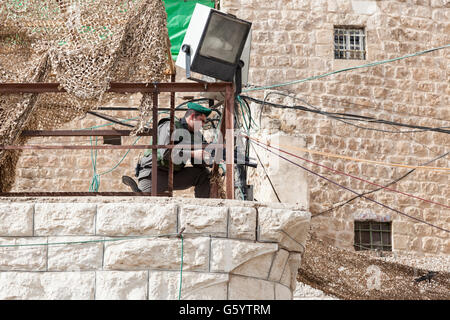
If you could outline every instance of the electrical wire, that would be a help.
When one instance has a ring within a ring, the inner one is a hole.
[[[299,164],[294,162],[287,158],[274,152],[263,145],[257,142],[253,141],[251,142],[266,150],[270,152],[287,161],[296,166],[329,182],[338,186],[339,187],[351,192],[359,196],[360,194],[353,190],[336,182],[317,173]],[[446,232],[450,233],[450,230],[445,229],[441,227],[434,225],[428,222],[404,213],[396,209],[386,205],[373,199],[367,197],[363,195],[360,196],[365,199],[375,203],[385,208],[393,211],[399,214],[422,223],[426,224],[430,226]]]
[[[378,191],[384,189],[381,187],[376,189],[375,189],[361,194],[348,200],[343,203],[336,206],[332,206],[332,207],[328,209],[313,215],[312,216],[311,218],[314,218],[340,208],[341,207],[359,198],[363,195],[367,195]],[[395,184],[406,177],[410,174],[414,172],[416,169],[412,169],[405,174],[398,178],[385,185],[384,188],[388,187],[391,185]],[[425,165],[438,160],[448,155],[450,152],[447,152],[429,161],[424,164]]]
[[[348,105],[358,106],[366,108],[370,108],[379,109],[385,111],[389,111],[382,107],[375,105],[377,104],[371,105],[346,101],[342,101],[338,99],[330,98],[308,94],[306,94],[302,93],[303,96],[317,98],[323,100],[336,102],[344,106],[350,106]],[[422,115],[419,115],[410,113],[402,112],[395,112],[397,113],[406,115],[412,117],[422,117]],[[450,120],[442,119],[435,118],[428,115],[427,114],[427,118],[435,120],[440,121],[450,122]]]
[[[283,96],[288,97],[295,100],[298,100],[306,104],[310,107],[316,110],[324,113],[324,115],[330,118],[335,119],[346,124],[362,129],[382,132],[387,133],[393,133],[397,134],[402,133],[417,133],[429,131],[428,129],[418,130],[407,130],[401,131],[397,130],[395,131],[383,129],[379,129],[366,127],[354,124],[344,120],[359,121],[364,121],[369,123],[394,124],[396,122],[389,123],[385,122],[388,120],[382,120],[371,117],[345,113],[330,113],[323,111],[319,108],[314,106],[303,99],[298,97],[293,97],[289,94],[278,92],[271,92],[266,95],[277,94]],[[449,126],[445,126],[441,127],[433,128],[434,129],[441,129],[450,128]],[[398,125],[403,126],[409,127],[409,125],[404,125],[399,123]],[[342,118],[334,115],[344,116]],[[345,118],[346,115],[350,118]]]
[[[409,194],[404,192],[398,191],[399,190],[389,188],[355,176],[335,169],[329,167],[304,158],[286,151],[276,147],[266,144],[262,142],[257,139],[253,138],[247,136],[248,139],[261,143],[271,148],[289,155],[312,164],[319,166],[331,171],[338,173],[338,174],[347,176],[360,181],[374,185],[378,187],[410,197],[426,202],[437,205],[445,207],[450,209],[450,206],[436,202]]]
[[[273,184],[271,179],[267,172],[265,167],[260,158],[257,152],[256,151],[255,147],[250,143],[250,144],[254,151],[256,155],[258,160],[262,167],[266,177],[267,177],[268,180],[277,199],[280,204],[281,202],[281,201],[277,191]]]
[[[110,116],[100,113],[92,111],[87,111],[87,113],[103,119],[120,125],[132,128],[136,127],[134,126],[121,121],[114,117]]]
[[[439,171],[449,171],[450,174],[450,168],[446,167],[434,167],[419,165],[418,166],[402,164],[393,163],[389,163],[372,160],[355,158],[351,157],[334,154],[325,152],[310,150],[305,148],[293,146],[289,146],[281,144],[277,145],[284,148],[296,150],[313,154],[316,154],[328,157],[343,159],[348,160],[373,164],[378,165],[393,167],[408,168],[428,170]]]
[[[330,72],[316,76],[309,77],[304,79],[291,81],[285,83],[277,84],[266,86],[243,90],[242,92],[247,92],[268,89],[296,84],[304,82],[318,79],[343,72],[363,68],[371,67],[404,59],[421,55],[431,52],[443,49],[450,47],[450,44],[448,44],[443,46],[429,49],[422,51],[391,59],[384,60],[375,62],[353,67],[346,68],[335,71]]]
[[[393,133],[397,134],[402,133],[415,133],[429,131],[433,131],[443,133],[450,134],[450,130],[446,130],[446,128],[450,128],[450,126],[434,127],[429,127],[405,124],[381,119],[353,114],[343,113],[332,113],[323,111],[317,108],[313,109],[303,106],[290,106],[268,102],[266,100],[268,96],[267,94],[264,100],[260,100],[252,97],[246,96],[241,96],[244,100],[247,99],[251,101],[262,105],[262,108],[266,105],[271,106],[277,108],[299,110],[319,114],[338,120],[342,121],[350,125],[357,127],[361,129],[370,130],[388,133]],[[360,121],[398,126],[418,129],[420,130],[398,131],[394,131],[372,128],[365,127],[346,122],[345,120],[356,121]],[[260,120],[261,122],[262,109],[260,114]]]

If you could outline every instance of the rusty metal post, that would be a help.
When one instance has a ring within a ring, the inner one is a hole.
[[[224,107],[225,115],[225,133],[226,155],[226,191],[227,199],[234,199],[234,138],[234,86],[231,82],[226,88],[225,103],[225,109]]]
[[[210,198],[219,198],[219,188],[218,181],[214,182],[216,183],[211,184],[210,194]],[[220,130],[220,134],[224,137],[225,131],[225,126],[224,113],[222,115],[222,119],[219,130]],[[214,163],[212,168],[212,172],[211,176],[216,177],[218,176],[219,169],[219,165],[216,163]],[[221,150],[223,149],[223,145],[220,149]],[[225,112],[225,106],[224,108],[224,112]]]
[[[170,145],[173,145],[174,141],[173,140],[174,125],[175,109],[175,92],[171,92],[170,97]],[[171,198],[173,195],[173,174],[174,170],[173,168],[172,149],[170,149],[169,152],[169,162],[168,183],[168,191]],[[171,78],[171,82],[174,83],[176,79],[176,75],[172,73]]]
[[[152,129],[153,132],[152,137],[152,144],[153,146],[158,144],[158,92],[152,93],[153,97],[153,105],[152,112],[153,110]],[[152,196],[157,196],[157,155],[158,149],[154,148],[152,150],[152,185],[151,192]]]

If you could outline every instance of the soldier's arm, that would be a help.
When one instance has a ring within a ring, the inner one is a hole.
[[[170,122],[166,121],[158,127],[158,145],[169,145],[170,143]],[[169,153],[170,149],[158,149],[158,153],[160,157],[166,160],[169,160]]]

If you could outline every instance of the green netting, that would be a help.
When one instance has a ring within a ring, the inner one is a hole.
[[[196,4],[198,3],[204,5],[214,8],[215,1],[213,0],[163,0],[165,5],[168,18],[167,19],[167,24],[169,36],[171,43],[171,51],[173,59],[176,60],[187,29],[193,12]]]

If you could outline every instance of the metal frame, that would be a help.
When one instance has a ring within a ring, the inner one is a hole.
[[[382,222],[370,220],[365,221],[354,221],[354,226],[355,238],[354,244],[356,250],[373,249],[380,249],[384,251],[392,251],[392,239],[389,242],[391,243],[383,243],[383,234],[389,234],[391,238],[392,238],[392,222]],[[371,243],[362,243],[362,232],[368,232],[370,237],[369,242]],[[375,244],[373,240],[373,233],[379,233],[380,237],[380,244]],[[389,225],[389,230],[382,229],[384,225]],[[361,224],[368,224],[368,229],[363,228]],[[357,234],[359,235],[359,239],[355,239]],[[379,228],[373,228],[376,224]]]
[[[352,60],[366,60],[366,42],[365,29],[361,27],[339,26],[335,26],[334,31],[334,55],[335,59]],[[344,41],[340,43],[339,37],[343,37]],[[358,37],[359,44],[356,44],[355,41]],[[354,37],[353,40],[353,44],[350,37]]]
[[[226,199],[234,199],[234,158],[234,138],[233,134],[234,124],[234,95],[235,89],[233,83],[229,82],[207,83],[192,83],[174,82],[176,76],[172,73],[171,83],[110,83],[110,89],[106,92],[123,93],[149,93],[153,95],[153,123],[158,123],[158,98],[160,93],[165,92],[171,93],[170,106],[170,131],[171,137],[174,130],[175,104],[175,92],[225,92],[225,104],[221,132],[225,140],[226,150]],[[118,192],[34,192],[0,193],[0,196],[99,196],[155,196],[162,195],[173,196],[173,164],[170,156],[169,169],[168,192],[157,194],[157,166],[152,166],[152,193]],[[81,150],[104,149],[152,149],[153,163],[157,163],[157,148],[174,148],[173,140],[169,145],[161,146],[157,144],[157,126],[153,125],[149,133],[143,133],[142,136],[152,136],[152,145],[130,145],[76,146],[62,145],[46,146],[42,145],[8,146],[0,145],[0,150],[39,149],[64,149]],[[62,93],[67,92],[57,83],[0,83],[0,94],[45,93]],[[114,136],[128,136],[131,131],[127,130],[47,130],[43,131],[25,131],[21,133],[26,136],[101,136],[105,135]],[[211,185],[211,198],[218,198],[218,186]],[[213,172],[217,172],[218,166],[216,163],[213,167]]]

